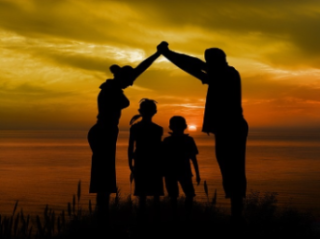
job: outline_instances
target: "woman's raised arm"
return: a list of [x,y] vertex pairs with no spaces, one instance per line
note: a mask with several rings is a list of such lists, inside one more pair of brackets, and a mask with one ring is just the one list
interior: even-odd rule
[[143,61],[135,68],[134,67],[134,71],[133,80],[134,80],[148,68],[160,55],[159,51],[157,51],[157,52],[147,58]]

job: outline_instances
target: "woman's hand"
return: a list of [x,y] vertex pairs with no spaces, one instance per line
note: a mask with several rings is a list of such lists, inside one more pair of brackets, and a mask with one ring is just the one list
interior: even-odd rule
[[169,45],[166,41],[162,41],[157,47],[157,50],[161,53],[168,50],[168,45]]

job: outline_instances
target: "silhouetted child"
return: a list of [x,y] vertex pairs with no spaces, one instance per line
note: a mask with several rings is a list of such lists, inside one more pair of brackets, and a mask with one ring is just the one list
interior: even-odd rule
[[[134,191],[134,195],[139,197],[139,204],[140,212],[144,213],[146,204],[146,196],[154,196],[155,207],[159,205],[159,196],[164,195],[163,188],[163,179],[160,164],[160,150],[163,131],[162,127],[152,122],[152,118],[157,111],[156,101],[144,98],[140,102],[139,115],[135,115],[130,122],[131,126],[130,131],[128,153],[129,166],[132,173],[133,173],[135,185]],[[132,124],[140,117],[142,117],[142,121]]]
[[194,140],[191,136],[184,134],[184,130],[187,128],[186,119],[180,116],[174,116],[170,119],[170,123],[169,127],[172,131],[171,136],[164,138],[162,145],[163,153],[163,159],[165,160],[164,169],[165,182],[167,191],[173,206],[174,214],[177,209],[177,200],[179,193],[178,183],[180,183],[182,189],[186,196],[185,203],[186,208],[189,213],[193,203],[193,197],[195,196],[195,192],[192,181],[192,173],[191,169],[190,160],[192,161],[196,175],[196,181],[199,186],[200,178],[197,160],[196,155],[198,154],[198,150]]

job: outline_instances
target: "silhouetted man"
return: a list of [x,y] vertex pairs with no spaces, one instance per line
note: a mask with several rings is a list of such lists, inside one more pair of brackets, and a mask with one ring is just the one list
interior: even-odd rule
[[215,146],[216,156],[222,174],[223,186],[226,198],[230,198],[231,202],[231,213],[234,218],[241,218],[242,214],[243,202],[246,192],[245,159],[246,142],[248,131],[248,125],[243,116],[241,101],[241,82],[239,73],[232,67],[227,64],[225,52],[218,48],[210,48],[205,50],[205,62],[197,58],[182,54],[169,50],[167,41],[158,45],[158,50],[169,60],[177,66],[188,73],[201,80],[203,84],[208,84],[208,89],[206,99],[204,117],[202,131],[208,133],[213,133],[215,136]]

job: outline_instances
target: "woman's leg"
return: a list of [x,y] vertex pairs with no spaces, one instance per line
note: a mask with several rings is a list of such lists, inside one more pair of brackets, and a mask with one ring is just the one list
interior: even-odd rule
[[109,209],[110,193],[100,192],[102,193],[97,193],[96,200],[96,211],[98,220],[102,222],[108,220],[109,214]]

